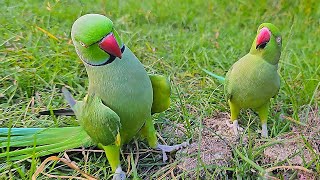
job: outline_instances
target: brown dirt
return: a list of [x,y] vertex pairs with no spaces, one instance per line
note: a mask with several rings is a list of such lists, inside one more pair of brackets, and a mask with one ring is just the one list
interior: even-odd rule
[[[313,153],[319,154],[320,150],[320,119],[319,112],[318,108],[314,108],[305,116],[300,115],[301,122],[304,122],[306,126],[296,125],[292,127],[292,132],[277,137],[275,140],[283,140],[283,142],[278,144],[273,145],[268,147],[264,150],[265,160],[266,163],[277,163],[282,161],[286,161],[285,165],[303,165],[305,161],[307,163],[316,157]],[[302,134],[308,142],[313,147],[314,153],[310,149],[307,148],[303,140]]]
[[[203,120],[203,128],[200,130],[199,128],[199,135],[194,137],[194,141],[191,145],[177,153],[177,159],[181,161],[178,165],[178,169],[184,170],[184,172],[190,172],[188,175],[193,178],[195,174],[192,170],[196,170],[197,166],[210,165],[224,166],[228,166],[230,161],[231,161],[232,155],[230,144],[234,144],[237,140],[233,133],[232,129],[227,126],[226,121],[229,120],[229,116],[225,113],[221,113],[211,118],[207,118]],[[200,172],[200,176],[204,176],[204,172]]]
[[[228,166],[232,160],[232,151],[230,145],[234,145],[240,141],[235,137],[231,128],[226,123],[229,119],[228,113],[219,113],[212,117],[204,119],[202,129],[198,129],[199,135],[194,136],[192,145],[178,152],[176,156],[179,161],[178,168],[188,175],[190,178],[195,177],[197,173],[197,167],[203,167],[203,165]],[[315,158],[314,154],[319,154],[320,150],[320,119],[319,110],[317,107],[300,116],[300,119],[306,126],[296,125],[292,126],[292,131],[289,133],[281,135],[270,140],[269,142],[276,141],[281,141],[281,142],[265,148],[263,162],[265,164],[272,164],[276,166],[278,162],[285,161],[280,165],[295,165],[302,166],[311,161]],[[316,179],[316,175],[301,171],[297,171],[297,178],[302,179]],[[170,132],[175,132],[179,137],[183,136],[183,126],[179,126],[179,129],[171,129]],[[276,174],[280,173],[284,176],[292,175],[293,171],[279,169]],[[301,135],[303,135],[314,150],[314,153],[306,147]],[[255,147],[260,146],[266,143],[259,140],[255,142]],[[242,143],[246,144],[247,138],[244,134]],[[200,171],[200,177],[205,177],[205,171]]]

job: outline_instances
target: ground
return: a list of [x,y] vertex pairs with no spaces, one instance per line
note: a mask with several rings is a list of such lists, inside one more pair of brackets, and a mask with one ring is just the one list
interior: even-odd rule
[[[122,164],[126,173],[133,177],[138,176],[143,179],[165,179],[218,178],[222,179],[270,177],[282,179],[316,179],[320,172],[319,139],[319,119],[320,43],[319,3],[315,0],[290,2],[286,1],[240,1],[233,3],[226,1],[162,1],[158,0],[142,1],[87,1],[73,0],[69,1],[47,0],[43,1],[28,0],[24,1],[0,1],[0,8],[0,80],[0,127],[50,127],[74,126],[79,124],[73,117],[38,117],[37,113],[43,109],[68,107],[60,92],[61,86],[68,86],[78,99],[85,96],[88,81],[84,67],[76,54],[70,38],[70,30],[73,22],[81,15],[88,13],[104,14],[113,20],[116,28],[125,43],[141,61],[149,73],[163,74],[169,78],[172,85],[172,103],[170,109],[163,113],[154,116],[155,124],[161,138],[168,144],[174,144],[189,140],[191,144],[187,149],[172,155],[167,163],[162,163],[160,153],[148,148],[145,141],[134,141],[123,148]],[[225,123],[229,116],[229,110],[223,95],[223,85],[203,72],[200,66],[223,76],[233,63],[248,52],[258,26],[263,22],[271,22],[281,29],[283,47],[279,67],[281,78],[281,87],[278,95],[271,103],[268,125],[270,139],[261,139],[259,131],[260,125],[256,114],[249,110],[241,112],[240,125],[243,129],[241,139],[235,139]],[[104,153],[93,147],[85,150],[70,151],[56,155],[64,158],[68,157],[84,172],[96,178],[105,179],[110,177],[111,171]],[[29,179],[46,157],[30,159],[8,167],[6,160],[0,159],[0,178]],[[51,164],[43,171],[52,175],[81,177],[79,170],[73,170],[61,162]],[[49,179],[48,174],[39,174],[40,179]]]

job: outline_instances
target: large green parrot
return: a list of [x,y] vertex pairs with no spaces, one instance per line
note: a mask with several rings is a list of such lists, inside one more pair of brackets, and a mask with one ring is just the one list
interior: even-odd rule
[[270,99],[278,93],[280,86],[280,78],[278,72],[278,63],[280,58],[282,41],[279,29],[271,23],[264,23],[259,26],[257,33],[251,47],[250,52],[233,64],[227,73],[226,78],[225,79],[204,69],[209,74],[220,80],[225,82],[225,95],[230,107],[231,113],[231,120],[233,123],[233,129],[236,136],[238,133],[238,117],[241,109],[245,109],[250,108],[258,112],[262,126],[262,131],[261,133],[262,137],[268,137],[267,123],[268,111]]
[[[122,170],[120,162],[120,149],[122,145],[130,141],[135,135],[139,134],[146,138],[151,148],[162,149],[165,162],[167,152],[184,147],[186,143],[179,145],[171,146],[161,145],[158,143],[151,115],[165,110],[169,107],[170,101],[170,85],[165,77],[157,75],[148,75],[143,66],[129,48],[124,45],[113,25],[112,21],[103,15],[93,14],[87,14],[76,20],[72,27],[71,35],[74,46],[78,55],[83,62],[87,71],[89,82],[88,92],[83,101],[78,101],[74,100],[70,92],[65,88],[61,89],[72,110],[72,112],[65,110],[57,110],[52,112],[56,115],[71,115],[73,111],[79,121],[81,126],[64,128],[16,128],[0,128],[1,143],[0,147],[31,146],[36,142],[37,147],[33,147],[11,152],[5,152],[0,154],[0,158],[9,156],[13,159],[21,159],[29,156],[36,151],[36,156],[41,156],[81,146],[88,146],[92,144],[96,144],[105,150],[107,158],[114,173],[114,179],[125,179],[125,174]],[[49,114],[48,110],[40,114]],[[10,135],[8,139],[8,132]]]

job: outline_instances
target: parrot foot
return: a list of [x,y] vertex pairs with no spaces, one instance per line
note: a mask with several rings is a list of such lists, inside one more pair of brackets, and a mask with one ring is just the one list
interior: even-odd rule
[[119,165],[116,170],[113,177],[113,180],[125,180],[126,179],[126,175],[124,171],[123,173],[121,166]]
[[230,128],[234,127],[233,126],[233,124],[230,124],[229,119],[226,119],[226,125]]
[[263,123],[262,126],[261,136],[265,138],[268,138],[268,134],[267,125],[266,123]]
[[187,142],[183,142],[183,143],[176,145],[171,146],[158,144],[157,149],[160,149],[162,151],[163,157],[163,162],[166,162],[168,158],[166,154],[166,152],[170,152],[175,151],[186,147],[190,144]]
[[238,136],[238,128],[239,130],[238,120],[234,120],[233,123],[233,125],[232,125],[235,136]]

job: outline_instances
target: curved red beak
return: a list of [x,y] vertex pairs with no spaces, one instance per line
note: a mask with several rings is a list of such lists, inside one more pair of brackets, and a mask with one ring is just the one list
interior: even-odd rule
[[121,49],[120,48],[113,34],[111,33],[110,33],[99,42],[99,47],[103,50],[111,55],[118,57],[121,59],[122,55]]
[[265,27],[261,29],[257,37],[256,44],[256,48],[257,48],[264,44],[265,46],[266,44],[266,43],[270,41],[271,32],[270,31],[268,28]]

